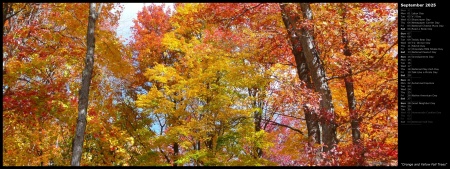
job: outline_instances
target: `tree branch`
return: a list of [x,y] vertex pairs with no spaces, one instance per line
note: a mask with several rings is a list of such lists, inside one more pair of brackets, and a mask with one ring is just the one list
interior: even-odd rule
[[[273,121],[262,118],[261,119],[261,120],[271,123],[273,125],[275,125],[288,128],[301,134],[304,135],[304,133],[300,130],[295,128],[288,125],[283,124]],[[242,117],[237,117],[236,120],[238,119],[245,118],[254,118],[252,117],[248,117],[240,116]]]
[[159,151],[162,153],[168,163],[170,163],[170,159],[169,158],[162,150],[160,146],[158,146]]
[[102,6],[105,4],[101,3],[100,4],[98,10],[97,12],[96,10],[96,19],[98,19],[100,12],[101,14]]
[[374,94],[374,95],[378,93],[382,93],[383,92],[385,88],[383,88],[380,90],[378,90],[378,88],[383,86],[388,82],[395,80],[398,80],[398,78],[392,78],[394,79],[389,79],[383,82],[379,85],[375,87],[375,89],[369,92],[362,100],[359,104],[357,110],[360,111],[362,107],[365,103],[369,97],[372,93],[376,92],[378,92]]
[[[5,23],[5,21],[10,19],[12,17],[16,15],[22,11],[25,10],[26,6],[26,5],[25,3],[24,7],[23,7],[18,11],[14,13],[9,15],[9,16],[6,14],[3,19],[3,23]],[[12,6],[12,4],[9,4],[7,8],[8,8],[7,11],[7,12],[11,12],[12,9],[13,11]]]
[[284,124],[279,123],[274,121],[263,119],[262,120],[272,123],[271,124],[283,127],[285,127],[292,130],[297,132],[303,135],[305,134],[300,130]]
[[376,64],[383,59],[387,52],[393,48],[397,43],[398,45],[398,40],[396,40],[388,49],[384,51],[384,54],[369,67],[366,68],[358,71],[353,72],[355,73],[346,74],[342,75],[334,76],[331,77],[326,79],[326,81],[333,80],[331,79],[343,78],[354,75],[367,71],[375,67]]
[[275,114],[287,117],[293,118],[299,120],[305,120],[305,118],[296,117],[291,115],[289,115],[278,113],[272,113]]
[[258,7],[264,3],[259,3],[259,4],[255,6],[250,8],[246,8],[239,14],[231,18],[230,18],[226,20],[230,20],[229,21],[226,25],[225,27],[229,27],[229,26],[234,19],[235,21],[235,19],[240,17],[248,11],[252,9],[254,9]]

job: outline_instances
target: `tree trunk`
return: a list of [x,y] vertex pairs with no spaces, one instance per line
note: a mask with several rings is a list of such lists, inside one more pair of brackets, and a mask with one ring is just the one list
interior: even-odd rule
[[[306,59],[303,52],[302,53],[301,47],[300,38],[298,34],[297,36],[293,30],[292,32],[291,23],[297,23],[300,17],[297,15],[290,20],[288,16],[289,12],[286,8],[286,4],[281,3],[280,6],[282,12],[282,16],[283,22],[287,30],[289,38],[292,45],[292,51],[296,62],[298,75],[301,81],[303,81],[308,89],[313,90],[313,85],[310,78],[308,69],[306,63]],[[318,121],[317,114],[311,110],[303,103],[303,110],[305,114],[305,120],[307,125],[308,137],[310,141],[310,145],[316,143],[321,144],[319,125]]]
[[3,3],[3,17],[2,15],[3,19],[3,30],[5,33],[5,24],[7,20],[7,15],[11,13],[13,11],[12,7],[12,3]]
[[[320,55],[315,45],[315,41],[312,32],[306,28],[302,28],[300,32],[295,32],[299,35],[302,48],[304,54],[306,59],[307,66],[309,69],[315,89],[320,95],[320,110],[321,112],[319,118],[321,123],[322,129],[322,140],[325,145],[323,151],[327,152],[335,148],[336,143],[337,145],[336,130],[337,126],[335,120],[335,115],[333,103],[330,89],[329,89],[324,68],[320,60]],[[300,3],[300,5],[304,19],[311,20],[313,19],[312,11],[309,3]]]
[[87,116],[88,100],[89,94],[89,90],[94,64],[95,35],[94,35],[96,19],[97,19],[98,13],[95,12],[96,7],[95,3],[90,3],[89,12],[89,17],[87,33],[87,50],[85,63],[85,67],[82,73],[82,77],[81,88],[79,92],[78,111],[78,115],[76,131],[74,139],[73,146],[71,165],[74,166],[79,166],[80,164],[85,131],[87,122],[86,118]]
[[[354,96],[354,92],[353,79],[351,76],[349,76],[344,79],[346,89],[348,104],[350,114],[351,122],[352,134],[352,138],[353,144],[358,144],[360,141],[360,132],[359,128],[360,123],[355,111],[356,104],[356,100]],[[351,72],[351,68],[348,70],[350,74]]]
[[[352,73],[351,64],[348,59],[352,54],[348,46],[349,40],[348,42],[347,35],[344,28],[345,24],[346,12],[347,10],[343,8],[342,4],[341,3],[342,17],[342,24],[343,26],[341,27],[342,41],[344,48],[343,52],[346,57],[345,58],[348,76],[345,77],[344,80],[346,90],[349,112],[351,121],[352,139],[353,144],[359,151],[360,145],[361,147],[360,140],[360,121],[358,116],[356,113],[356,99],[354,93],[354,89]],[[357,165],[362,165],[363,163],[364,158],[363,153],[359,153],[361,154],[361,156],[356,158],[358,158],[357,163]]]
[[177,162],[178,158],[177,159],[179,152],[179,147],[178,143],[174,142],[176,143],[173,143],[174,157],[174,161],[173,159],[174,163],[173,161],[173,166],[177,166],[176,160]]
[[[364,161],[364,153],[362,149],[363,148],[360,139],[360,121],[358,116],[355,111],[356,107],[356,99],[354,95],[354,92],[353,79],[351,75],[344,78],[344,81],[346,89],[348,104],[350,115],[351,123],[352,137],[352,141],[357,153],[360,156],[355,158],[357,158],[357,164],[358,166],[363,165]],[[348,71],[349,74],[353,73],[352,72],[352,70],[349,66]],[[344,51],[349,49],[347,47]],[[351,55],[345,55],[348,57]],[[348,53],[350,53],[349,50]]]
[[[258,104],[257,92],[258,94],[258,89],[256,88],[249,88],[249,95],[253,97],[254,97],[253,106],[255,108],[260,108],[261,110],[256,111],[254,113],[254,118],[255,132],[259,132],[261,129],[262,115],[262,111],[261,113],[262,108],[261,104],[259,102]],[[260,158],[262,157],[262,153],[263,153],[261,148],[255,146],[255,150],[254,157],[255,159]]]
[[[259,132],[261,129],[261,123],[262,119],[261,121],[262,116],[261,111],[256,111],[254,115],[255,121],[255,132]],[[255,158],[260,158],[262,157],[262,153],[263,153],[261,148],[257,147],[256,148]]]
[[[349,111],[351,119],[352,134],[353,144],[355,144],[359,143],[360,138],[359,123],[358,117],[355,111],[356,107],[356,99],[354,95],[354,90],[352,72],[351,65],[349,61],[348,62],[349,56],[350,58],[352,54],[348,46],[348,40],[346,36],[347,36],[343,27],[341,28],[342,38],[342,42],[344,46],[343,54],[347,57],[345,58],[346,62],[347,72],[349,75],[344,78],[345,85],[346,89],[348,103]],[[343,11],[343,18],[342,16],[343,21],[343,25],[345,26],[345,22],[346,10],[341,8]]]
[[[201,142],[199,141],[196,142],[197,148],[196,150],[199,151],[201,148]],[[200,166],[200,160],[197,159],[195,160],[196,166]]]

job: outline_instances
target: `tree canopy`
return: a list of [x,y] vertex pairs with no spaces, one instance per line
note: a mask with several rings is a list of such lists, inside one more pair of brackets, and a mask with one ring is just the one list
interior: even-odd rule
[[[87,114],[87,125],[84,137],[81,165],[105,166],[234,166],[299,165],[303,166],[324,165],[365,165],[397,165],[398,156],[397,87],[397,3],[176,3],[171,10],[164,5],[148,4],[138,11],[133,23],[131,40],[128,44],[116,31],[123,8],[120,4],[104,3],[95,24],[95,51]],[[73,137],[76,131],[78,99],[87,48],[86,39],[89,12],[89,3],[3,3],[3,166],[71,165]]]

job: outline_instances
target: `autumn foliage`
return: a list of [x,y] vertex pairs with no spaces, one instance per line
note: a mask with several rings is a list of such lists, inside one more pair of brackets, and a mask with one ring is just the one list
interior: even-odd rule
[[[81,165],[106,166],[116,165],[131,166],[213,166],[282,165],[313,166],[317,165],[350,166],[397,165],[398,138],[397,109],[397,3],[310,3],[312,21],[303,16],[300,4],[294,3],[285,4],[283,11],[278,3],[176,3],[172,10],[166,5],[148,4],[137,12],[137,18],[133,20],[131,41],[127,44],[116,32],[122,9],[120,4],[105,3],[97,21],[96,35],[95,61],[90,90],[87,123]],[[89,4],[84,3],[3,3],[3,162],[5,166],[70,165],[73,138],[77,119],[78,94],[86,50],[86,36]],[[295,53],[305,51],[291,40],[297,37],[294,32],[312,32],[315,48],[319,53],[317,63],[324,67],[326,82],[331,93],[334,114],[330,115],[323,111],[321,93],[300,78]],[[305,110],[316,114],[321,139],[327,135],[321,131],[327,122],[335,121],[337,145],[329,150],[324,142],[311,142],[308,133]],[[349,108],[346,84],[352,79],[355,109]],[[355,129],[360,133],[356,144],[352,133]],[[283,16],[292,21],[287,29]],[[358,128],[351,128],[354,121],[358,121]]]

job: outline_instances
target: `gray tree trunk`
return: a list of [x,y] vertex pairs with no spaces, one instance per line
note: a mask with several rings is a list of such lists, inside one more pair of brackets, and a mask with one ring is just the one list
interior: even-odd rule
[[[289,39],[292,45],[292,51],[296,62],[298,75],[301,81],[303,81],[308,89],[314,90],[313,85],[310,78],[305,56],[301,48],[300,36],[295,33],[292,29],[291,23],[297,23],[299,20],[299,16],[295,14],[295,17],[291,18],[288,17],[290,12],[286,8],[286,4],[281,3],[280,6],[282,12],[282,16],[283,22],[286,28],[288,33]],[[307,125],[308,137],[310,141],[310,145],[316,143],[320,144],[320,132],[317,114],[306,106],[306,104],[303,104],[303,110],[305,114],[305,120]]]
[[[296,34],[301,36],[300,37],[303,52],[305,56],[307,65],[310,71],[315,90],[319,93],[320,97],[320,110],[321,112],[319,117],[322,129],[322,141],[325,145],[323,151],[327,152],[335,148],[337,143],[336,130],[337,128],[333,103],[330,89],[329,89],[324,68],[320,60],[320,55],[315,44],[315,42],[312,31],[302,27],[301,31]],[[313,16],[311,8],[309,3],[299,3],[302,11],[303,18],[308,20],[312,20]]]
[[[87,50],[85,63],[85,67],[82,73],[82,77],[81,88],[79,91],[78,112],[78,115],[76,131],[72,146],[72,155],[71,166],[79,166],[80,164],[85,132],[87,121],[86,119],[87,115],[88,102],[89,94],[89,89],[91,81],[94,64],[95,34],[94,36],[95,26],[96,20],[98,16],[98,13],[96,13],[96,7],[95,3],[90,3],[89,10],[89,16],[87,34]],[[101,10],[101,5],[99,10]]]

